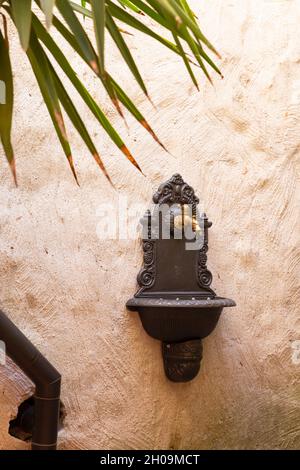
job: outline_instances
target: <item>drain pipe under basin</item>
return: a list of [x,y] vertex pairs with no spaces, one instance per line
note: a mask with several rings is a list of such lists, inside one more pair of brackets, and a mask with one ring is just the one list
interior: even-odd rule
[[0,338],[5,344],[7,355],[13,360],[35,385],[34,406],[34,426],[32,440],[32,450],[56,450],[59,418],[60,397],[61,375],[4,313],[0,309]]

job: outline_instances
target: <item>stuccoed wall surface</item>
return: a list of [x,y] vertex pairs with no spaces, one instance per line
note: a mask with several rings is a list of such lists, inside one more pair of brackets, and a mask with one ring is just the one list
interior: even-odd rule
[[[206,2],[191,1],[205,32],[221,52],[224,81],[215,77],[213,88],[201,76],[201,92],[194,89],[180,60],[160,45],[139,34],[126,37],[145,76],[156,110],[147,102],[120,60],[118,52],[109,44],[110,70],[121,78],[131,95],[139,104],[171,153],[166,153],[129,117],[130,135],[110,105],[97,80],[67,48],[70,59],[130,146],[146,176],[141,175],[116,149],[77,97],[77,103],[104,159],[116,187],[116,192],[106,181],[79,138],[71,128],[73,151],[81,187],[76,186],[61,150],[32,74],[11,25],[10,31],[16,91],[14,138],[20,187],[15,188],[1,150],[0,272],[0,306],[63,374],[62,398],[67,412],[64,429],[59,434],[59,449],[216,448],[296,448],[300,446],[299,379],[300,365],[292,358],[294,341],[299,340],[299,208],[299,187],[296,180],[300,150],[300,52],[299,31],[300,5],[298,1],[212,1]],[[96,233],[98,204],[117,200],[118,194],[128,196],[128,202],[142,201],[146,208],[155,187],[178,171],[197,191],[213,224],[210,234],[209,267],[214,275],[213,286],[219,295],[235,298],[238,307],[225,310],[215,332],[204,341],[204,356],[200,375],[189,384],[172,384],[164,377],[160,343],[146,335],[136,314],[125,311],[125,302],[136,290],[136,275],[143,259],[138,240],[99,240]],[[22,449],[30,446],[8,435],[8,424],[21,401],[32,393],[31,383],[9,362],[0,368],[0,448],[5,449]],[[86,28],[92,32],[91,23],[86,19]]]

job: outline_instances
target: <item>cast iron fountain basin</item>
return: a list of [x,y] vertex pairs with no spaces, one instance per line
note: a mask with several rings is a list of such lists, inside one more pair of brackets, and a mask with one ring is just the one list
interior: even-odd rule
[[200,216],[197,207],[199,200],[191,187],[185,183],[180,175],[177,174],[161,185],[153,196],[154,208],[153,212],[147,211],[142,220],[143,230],[143,265],[137,277],[139,288],[134,297],[129,300],[126,305],[129,310],[138,312],[145,331],[152,337],[162,342],[163,363],[166,375],[171,381],[178,382],[190,381],[198,374],[202,357],[202,340],[214,330],[224,307],[232,307],[236,305],[233,300],[217,296],[211,288],[212,274],[207,268],[208,229],[212,224],[203,212]]
[[236,305],[233,300],[220,297],[216,297],[212,299],[191,298],[178,298],[174,297],[165,298],[162,297],[158,298],[135,297],[129,300],[126,305],[129,310],[138,311],[141,321],[146,332],[153,338],[166,342],[181,342],[196,339],[202,339],[209,335],[215,328],[224,307],[231,307]]

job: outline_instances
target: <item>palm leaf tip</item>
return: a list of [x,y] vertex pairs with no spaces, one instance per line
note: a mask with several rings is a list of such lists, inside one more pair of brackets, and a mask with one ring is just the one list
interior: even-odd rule
[[120,149],[124,154],[129,161],[145,176],[143,172],[138,164],[125,144],[123,144],[120,148]]
[[68,139],[64,122],[62,114],[59,110],[54,110],[54,113],[55,119],[63,137],[67,142]]
[[118,113],[124,120],[125,122],[125,117],[120,105],[120,104],[118,100],[115,96],[113,97],[112,95],[111,100],[116,109]]
[[111,76],[106,72],[105,73],[103,77],[103,78],[100,76],[102,79],[102,82],[108,94],[113,105],[117,111],[120,116],[121,116],[126,123],[125,118],[125,117],[120,105],[115,89],[112,82]]
[[90,61],[90,65],[92,69],[95,73],[97,75],[101,74],[100,73],[98,65],[96,61],[95,60],[91,60],[93,61]]
[[140,123],[151,135],[154,139],[165,151],[169,153],[169,152],[165,146],[160,140],[156,134],[148,123],[145,119],[144,119],[140,121]]
[[157,107],[151,97],[148,93],[147,91],[145,94],[145,95],[152,106],[156,111],[157,109]]
[[76,172],[74,164],[72,155],[71,154],[67,156],[67,159],[72,172],[75,180],[78,186],[80,187],[80,186]]
[[219,60],[222,60],[222,57],[220,53],[213,47],[212,50]]
[[13,149],[10,141],[6,142],[5,139],[2,139],[2,143],[6,156],[9,166],[11,172],[13,177],[16,188],[18,186],[16,168],[16,164]]
[[15,159],[13,149],[10,141],[6,142],[5,139],[1,138],[3,147],[9,167],[13,177],[14,182],[16,187],[18,186],[17,180],[16,167]]
[[11,161],[9,163],[10,169],[12,173],[14,181],[16,187],[18,186],[16,170],[15,158],[13,157]]
[[103,172],[105,176],[108,180],[110,184],[114,187],[114,185],[105,167],[105,166],[98,153],[94,153],[93,156],[96,162],[100,168]]

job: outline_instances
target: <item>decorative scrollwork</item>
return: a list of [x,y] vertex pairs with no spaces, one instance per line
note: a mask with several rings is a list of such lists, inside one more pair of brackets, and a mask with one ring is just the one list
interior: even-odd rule
[[199,253],[198,262],[199,266],[203,267],[204,269],[206,266],[207,261],[207,257],[206,253],[202,252]]
[[201,287],[208,287],[211,285],[212,281],[212,275],[210,271],[206,269],[207,270],[203,269],[198,273],[199,285],[200,283]]
[[172,204],[176,203],[181,204],[190,204],[195,205],[199,203],[199,200],[197,196],[195,196],[194,189],[186,183],[184,181],[180,174],[174,174],[169,180],[164,183],[160,185],[153,197],[153,202],[156,204]]
[[209,288],[212,282],[212,273],[208,270],[206,265],[207,261],[207,254],[206,254],[208,250],[207,238],[205,235],[205,241],[202,247],[199,252],[198,259],[198,283],[200,287],[205,288]]
[[[137,279],[140,289],[135,296],[141,296],[144,291],[153,287],[155,283],[156,275],[156,243],[160,243],[160,239],[155,237],[155,224],[160,225],[154,215],[148,210],[142,219],[142,223],[144,227],[143,240],[143,266],[138,274]],[[167,204],[170,206],[177,203],[179,207],[188,204],[192,205],[193,214],[196,214],[196,206],[199,202],[198,198],[195,194],[193,188],[186,183],[184,181],[180,174],[174,174],[170,179],[160,185],[158,189],[153,196],[153,202],[158,205]],[[215,293],[210,287],[212,280],[212,274],[207,268],[208,234],[208,229],[211,225],[204,213],[201,215],[202,225],[204,229],[204,242],[202,247],[199,251],[195,275],[196,275],[198,284],[201,289],[199,295],[214,297]]]
[[153,284],[154,278],[153,272],[148,271],[145,269],[144,269],[140,272],[139,277],[139,284],[145,287],[149,287]]
[[138,284],[141,288],[141,291],[150,288],[154,284],[155,280],[155,275],[156,271],[155,266],[155,241],[143,240],[143,247],[144,257],[143,255],[144,265],[140,271],[137,277]]

